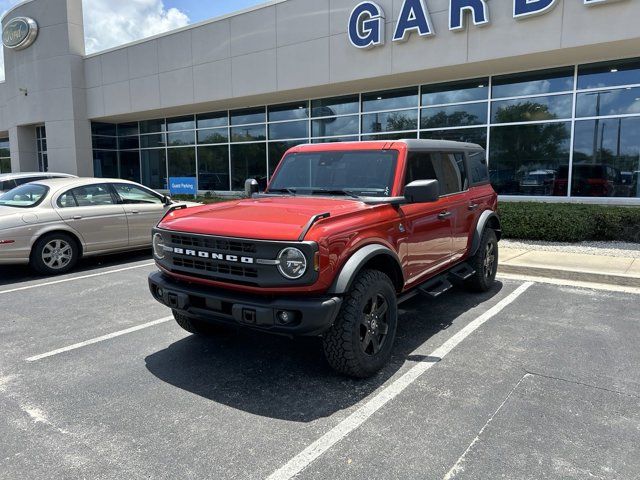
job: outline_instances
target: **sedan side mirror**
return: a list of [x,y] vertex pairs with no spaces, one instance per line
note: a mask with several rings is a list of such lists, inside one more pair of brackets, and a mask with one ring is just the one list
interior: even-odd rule
[[245,182],[245,197],[250,198],[255,194],[259,192],[259,184],[257,180],[253,179],[247,179]]
[[162,198],[162,200],[163,204],[167,206],[172,204],[173,202],[170,196],[166,195],[165,194]]
[[405,197],[408,203],[412,204],[419,203],[429,203],[437,201],[440,196],[440,189],[438,180],[417,180],[405,186]]

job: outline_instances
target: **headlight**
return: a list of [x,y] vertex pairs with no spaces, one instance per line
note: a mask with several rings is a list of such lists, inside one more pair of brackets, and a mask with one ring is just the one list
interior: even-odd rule
[[161,260],[165,258],[165,250],[164,239],[160,233],[155,233],[153,237],[153,249],[155,257]]
[[307,267],[307,261],[303,252],[296,248],[288,247],[281,251],[278,256],[279,263],[278,268],[281,274],[286,278],[295,280],[300,278],[305,274]]

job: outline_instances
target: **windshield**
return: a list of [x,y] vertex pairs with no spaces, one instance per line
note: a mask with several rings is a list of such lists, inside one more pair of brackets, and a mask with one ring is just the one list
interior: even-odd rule
[[374,150],[370,151],[331,151],[288,154],[282,161],[276,175],[272,178],[268,193],[295,193],[317,195],[352,195],[371,197],[387,197],[391,195],[395,174],[398,152],[394,150]]
[[49,189],[43,185],[35,184],[26,184],[8,191],[0,196],[0,206],[6,206],[22,208],[31,208],[39,205],[46,195]]

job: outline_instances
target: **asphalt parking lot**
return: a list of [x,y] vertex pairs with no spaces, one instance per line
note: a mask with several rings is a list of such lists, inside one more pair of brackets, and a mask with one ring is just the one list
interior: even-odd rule
[[232,331],[208,338],[191,337],[168,318],[170,312],[150,298],[145,278],[154,268],[147,252],[82,262],[79,270],[54,280],[34,277],[25,268],[0,268],[0,478],[65,479],[213,478],[390,479],[527,479],[556,478],[636,479],[640,477],[640,308],[640,295],[504,279],[488,294],[474,296],[457,290],[435,300],[418,298],[404,304],[393,360],[379,376],[366,381],[347,380],[326,366],[317,339],[296,340]]

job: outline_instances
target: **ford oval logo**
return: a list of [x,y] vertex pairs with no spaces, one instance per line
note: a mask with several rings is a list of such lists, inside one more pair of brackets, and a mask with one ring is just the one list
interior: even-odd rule
[[4,46],[9,49],[18,50],[24,49],[32,45],[36,38],[38,33],[38,26],[34,19],[26,17],[17,17],[12,19],[7,23],[5,25],[2,32],[2,38]]

